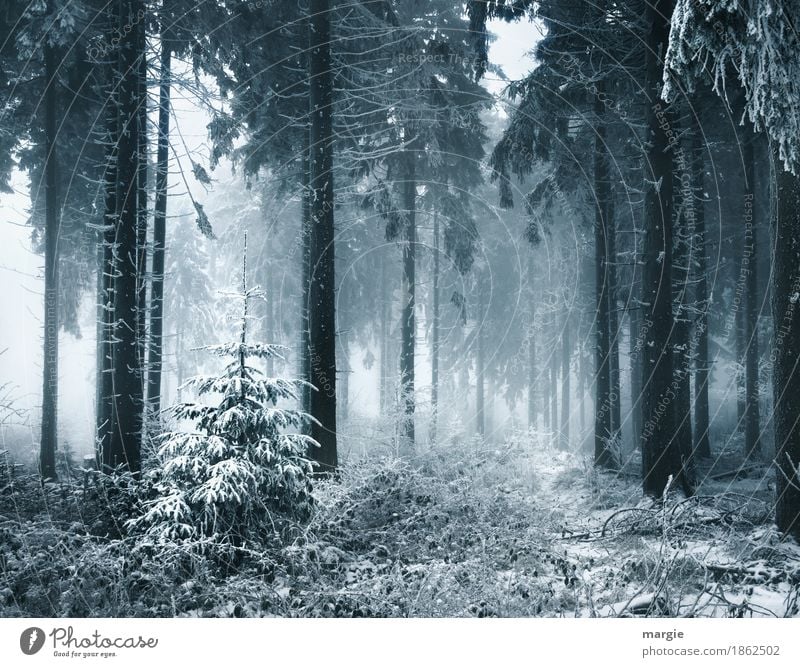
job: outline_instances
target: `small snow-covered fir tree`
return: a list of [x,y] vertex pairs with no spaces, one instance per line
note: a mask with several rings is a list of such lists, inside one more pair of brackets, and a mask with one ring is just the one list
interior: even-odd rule
[[309,436],[285,431],[299,427],[309,416],[299,411],[278,407],[279,401],[297,401],[302,381],[266,377],[248,361],[253,358],[280,357],[284,348],[276,345],[247,342],[250,302],[261,295],[258,287],[248,288],[246,280],[246,235],[241,290],[228,296],[241,302],[240,337],[237,341],[203,347],[207,352],[230,360],[219,376],[196,376],[186,382],[200,397],[222,395],[216,406],[186,401],[169,409],[177,419],[193,421],[197,430],[168,432],[157,452],[158,464],[151,473],[158,497],[146,504],[144,513],[132,522],[135,527],[142,528],[156,539],[208,539],[212,542],[240,546],[253,539],[265,528],[272,532],[274,514],[298,520],[307,518],[312,506],[311,485],[312,465],[306,454],[310,446],[317,446]]

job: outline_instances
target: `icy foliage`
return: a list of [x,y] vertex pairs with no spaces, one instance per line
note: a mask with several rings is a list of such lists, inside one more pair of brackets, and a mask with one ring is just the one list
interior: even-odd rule
[[178,422],[192,421],[196,430],[171,432],[163,435],[156,456],[158,465],[152,466],[150,475],[157,497],[145,503],[143,515],[131,521],[132,528],[143,529],[157,541],[206,538],[238,547],[271,524],[270,515],[274,512],[297,519],[307,519],[312,503],[310,479],[312,465],[305,452],[316,442],[304,435],[285,431],[299,428],[307,417],[304,413],[279,406],[280,402],[296,403],[302,382],[266,377],[248,362],[251,358],[280,357],[283,347],[267,344],[252,344],[247,341],[249,302],[260,293],[257,288],[248,288],[243,278],[241,292],[231,295],[241,302],[240,340],[202,348],[215,355],[230,359],[220,375],[196,376],[184,384],[200,397],[222,397],[213,405],[196,402],[179,403],[170,410]]
[[800,37],[793,22],[800,13],[800,0],[678,0],[673,15],[665,78],[665,98],[675,98],[679,93],[679,81],[691,89],[698,78],[709,72],[713,77],[715,90],[725,98],[730,71],[734,71],[746,92],[746,113],[757,130],[766,131],[777,144],[786,168],[796,172],[800,166]]

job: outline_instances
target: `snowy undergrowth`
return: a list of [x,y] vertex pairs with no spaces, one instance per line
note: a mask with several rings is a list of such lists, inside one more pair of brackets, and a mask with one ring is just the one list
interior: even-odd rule
[[315,510],[306,524],[274,515],[272,529],[247,546],[233,574],[190,541],[157,542],[119,530],[138,503],[135,484],[119,487],[107,480],[85,488],[80,480],[41,488],[33,476],[20,475],[0,493],[0,616],[480,616],[705,616],[796,615],[800,585],[800,551],[794,544],[780,542],[772,526],[768,503],[752,479],[710,483],[693,499],[670,495],[663,505],[642,499],[636,478],[596,472],[581,457],[552,449],[536,435],[520,434],[503,447],[452,446],[425,452],[409,462],[390,457],[347,462],[336,479],[315,482]]

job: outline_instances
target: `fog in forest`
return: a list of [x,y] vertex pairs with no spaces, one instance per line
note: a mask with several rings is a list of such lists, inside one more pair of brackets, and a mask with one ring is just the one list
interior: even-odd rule
[[[785,29],[797,0],[778,10],[761,0],[743,8],[719,1],[586,2],[359,0],[189,2],[185,0],[10,0],[0,14],[0,490],[0,517],[10,532],[0,548],[0,615],[219,616],[797,616],[800,602],[800,375],[800,313],[794,309],[800,292],[800,99],[797,34]],[[50,545],[78,544],[32,586],[33,551],[14,531]],[[109,581],[96,588],[66,573],[109,566]],[[129,588],[131,568],[156,583]],[[158,591],[182,589],[177,602]]]

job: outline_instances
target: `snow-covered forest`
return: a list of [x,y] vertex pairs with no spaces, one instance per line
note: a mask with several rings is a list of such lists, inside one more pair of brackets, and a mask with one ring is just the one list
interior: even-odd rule
[[800,156],[800,0],[1,0],[0,22],[0,617],[290,616],[295,617],[800,617]]

